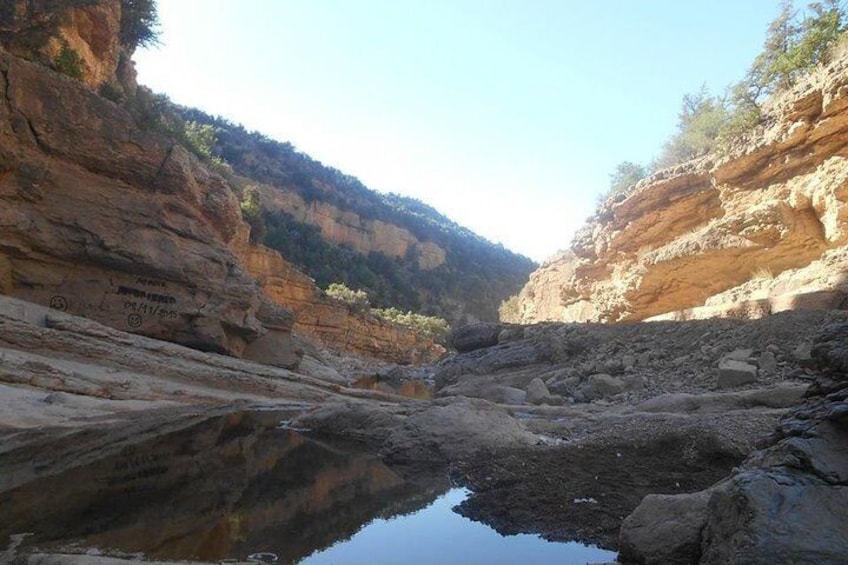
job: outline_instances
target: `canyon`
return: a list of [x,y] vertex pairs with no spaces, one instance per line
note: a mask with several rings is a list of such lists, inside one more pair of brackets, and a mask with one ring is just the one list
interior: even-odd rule
[[[408,326],[394,324],[327,295],[303,269],[260,239],[245,207],[246,184],[257,191],[264,219],[308,230],[347,257],[402,263],[423,277],[464,265],[481,280],[463,290],[481,295],[479,305],[456,304],[457,320],[480,322],[531,263],[499,250],[419,203],[395,199],[393,208],[352,180],[282,145],[189,111],[188,117],[219,127],[218,163],[151,118],[131,68],[132,48],[119,40],[124,2],[118,0],[16,1],[0,9],[0,404],[0,516],[0,563],[118,565],[141,561],[155,563],[296,560],[353,534],[374,519],[419,510],[454,484],[471,491],[455,511],[507,535],[527,532],[616,551],[619,563],[844,563],[848,558],[848,313],[845,296],[848,117],[848,56],[836,59],[769,104],[766,125],[724,152],[657,173],[603,204],[567,250],[538,269],[520,293],[516,319],[456,325],[444,345]],[[58,70],[63,48],[77,53],[74,77]],[[445,309],[464,295],[447,293],[434,303]],[[427,236],[445,227],[462,241]],[[498,282],[485,279],[509,264]]]

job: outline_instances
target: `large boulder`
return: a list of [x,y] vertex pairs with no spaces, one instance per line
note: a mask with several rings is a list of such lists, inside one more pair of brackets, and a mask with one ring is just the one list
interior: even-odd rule
[[440,388],[454,384],[463,375],[489,375],[509,369],[530,367],[536,365],[548,363],[551,359],[552,355],[550,344],[536,340],[524,339],[473,351],[448,358],[439,363],[435,375],[436,387]]
[[526,399],[528,403],[537,405],[544,404],[553,404],[557,399],[550,392],[545,384],[540,378],[536,377],[528,385],[526,389]]
[[703,553],[699,562],[704,565],[717,565],[731,563],[749,563],[790,564],[813,563],[824,565],[836,565],[848,562],[848,531],[845,526],[848,521],[848,486],[836,486],[825,484],[806,484],[806,480],[782,472],[770,473],[744,473],[733,480],[730,489],[718,491],[709,502],[709,518],[703,533]]
[[834,565],[848,563],[848,446],[848,388],[846,382],[844,346],[848,325],[830,326],[816,339],[811,348],[813,364],[828,372],[830,378],[818,377],[827,385],[810,388],[814,392],[803,405],[797,407],[781,420],[767,447],[752,453],[731,477],[710,490],[705,520],[701,519],[704,507],[702,499],[689,496],[661,504],[645,498],[645,509],[639,509],[624,522],[622,533],[624,563],[650,563],[658,555],[657,548],[666,542],[668,529],[684,512],[694,517],[693,524],[704,524],[699,533],[700,543],[676,544],[674,562],[706,565],[767,563],[776,565],[810,563]]
[[732,388],[743,385],[753,383],[757,381],[757,367],[744,361],[736,360],[731,358],[727,358],[720,361],[718,369],[717,382],[718,388]]
[[459,327],[452,331],[448,338],[448,344],[459,352],[462,353],[493,346],[498,344],[498,338],[500,333],[503,328],[500,324],[490,323],[483,323]]
[[819,367],[832,373],[840,374],[844,377],[848,377],[848,323],[830,325],[821,334],[811,349],[810,353],[813,363]]
[[627,563],[638,563],[646,565],[691,565],[697,563],[697,556],[700,552],[701,532],[706,522],[710,493],[705,491],[691,494],[673,495],[647,495],[635,511],[622,522],[620,534],[619,559]]

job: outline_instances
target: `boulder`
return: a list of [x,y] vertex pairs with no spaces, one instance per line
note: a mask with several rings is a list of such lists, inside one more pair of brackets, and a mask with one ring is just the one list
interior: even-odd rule
[[553,398],[545,384],[540,378],[536,377],[528,385],[526,389],[526,401],[531,404],[539,405],[544,403],[551,404],[553,400]]
[[457,355],[446,359],[440,362],[434,375],[437,389],[456,383],[460,376],[469,374],[482,375],[490,375],[502,370],[518,367],[525,368],[530,366],[549,362],[552,355],[549,344],[526,339]]
[[365,402],[348,400],[331,402],[326,403],[300,416],[292,422],[292,427],[296,429],[305,429],[316,432],[343,436],[362,441],[372,442],[376,444],[382,443],[401,423],[401,417],[384,407]]
[[730,358],[725,358],[720,361],[718,371],[717,384],[718,388],[730,388],[752,383],[757,381],[757,367],[748,363]]
[[769,377],[774,375],[777,370],[777,361],[773,352],[769,351],[765,351],[759,358],[757,362],[761,376]]
[[649,495],[644,498],[639,506],[622,523],[619,540],[619,559],[626,563],[638,563],[648,565],[689,565],[697,563],[700,552],[701,532],[707,520],[707,512],[710,495],[709,491],[688,494],[674,495]]
[[840,374],[844,377],[848,376],[848,323],[829,325],[819,336],[810,351],[810,356],[815,365],[832,373]]
[[501,324],[487,323],[485,324],[477,324],[459,327],[452,331],[448,338],[448,344],[459,352],[463,353],[497,345],[502,328]]
[[518,405],[524,404],[527,394],[524,390],[514,387],[502,385],[490,382],[480,382],[480,377],[473,378],[464,378],[455,384],[446,387],[440,390],[437,395],[438,397],[459,396],[482,399],[499,404]]
[[532,445],[535,441],[535,436],[524,429],[521,423],[504,410],[484,400],[462,398],[438,400],[433,405],[410,416],[388,436],[380,454],[390,461],[400,463],[421,463],[430,464],[444,463],[471,456],[481,450],[489,450]]
[[596,392],[599,397],[603,397],[612,396],[620,393],[624,391],[626,387],[625,382],[620,379],[604,373],[597,374],[591,375],[587,378],[587,382]]
[[710,501],[708,511],[709,515],[703,534],[703,550],[700,565],[717,565],[731,563],[767,563],[771,565],[810,563],[836,565],[848,562],[848,530],[844,527],[848,520],[848,487],[823,484],[809,484],[808,480],[800,480],[780,471],[761,473],[756,471],[742,474],[734,478],[729,489],[717,492]]

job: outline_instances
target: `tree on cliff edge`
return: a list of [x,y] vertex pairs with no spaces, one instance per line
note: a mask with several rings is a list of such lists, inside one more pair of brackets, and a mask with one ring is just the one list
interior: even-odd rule
[[158,15],[155,0],[122,0],[122,9],[120,31],[120,42],[132,51],[139,47],[154,45],[158,42]]

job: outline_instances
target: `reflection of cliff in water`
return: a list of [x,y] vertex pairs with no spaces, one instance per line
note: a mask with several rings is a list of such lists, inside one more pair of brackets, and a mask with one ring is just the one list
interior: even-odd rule
[[27,546],[50,547],[80,541],[83,546],[142,553],[155,558],[209,560],[242,557],[254,552],[274,552],[285,564],[351,535],[373,518],[412,511],[428,503],[447,488],[446,480],[430,480],[427,486],[405,480],[374,457],[357,450],[310,439],[290,431],[268,428],[260,422],[263,418],[251,413],[237,413],[205,421],[181,432],[170,434],[121,451],[119,455],[52,477],[41,479],[0,495],[0,539],[7,540],[11,533],[34,532],[27,540]]

